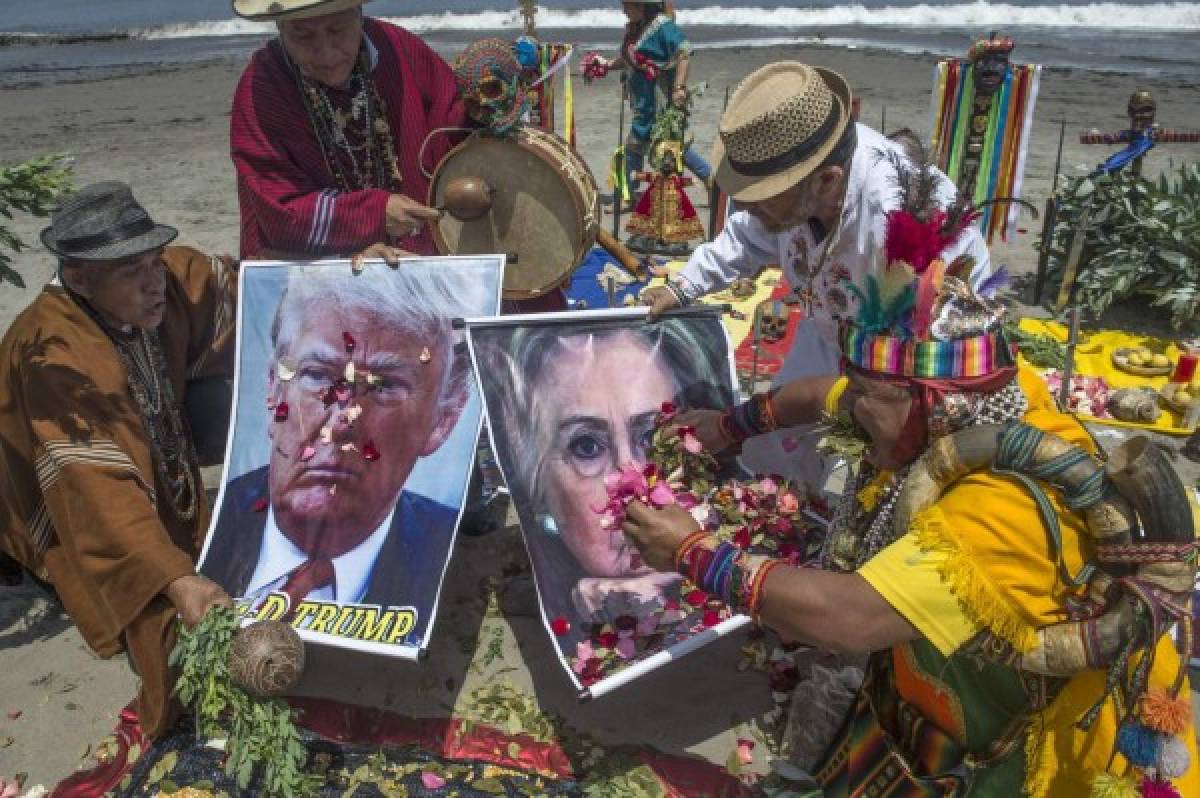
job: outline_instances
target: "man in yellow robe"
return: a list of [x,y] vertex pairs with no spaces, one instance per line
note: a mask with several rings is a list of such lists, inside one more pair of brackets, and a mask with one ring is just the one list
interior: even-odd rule
[[[723,412],[701,411],[676,417],[710,449],[719,450],[776,429],[836,414],[857,425],[870,447],[834,516],[818,568],[800,568],[746,551],[705,531],[678,505],[655,509],[633,501],[623,527],[650,566],[682,575],[788,639],[851,655],[870,655],[866,678],[838,734],[805,767],[828,798],[953,796],[963,798],[1074,796],[1200,795],[1195,733],[1183,664],[1169,633],[1173,623],[1187,628],[1194,578],[1195,530],[1185,487],[1166,466],[1156,486],[1122,484],[1097,461],[1095,446],[1078,420],[1059,412],[1037,375],[1019,372],[1003,329],[1004,309],[984,286],[969,285],[970,259],[938,259],[974,219],[969,209],[938,210],[918,202],[923,176],[918,174],[898,190],[905,202],[887,218],[886,268],[849,289],[862,299],[857,315],[841,324],[840,343],[846,377],[805,377]],[[1130,505],[1138,507],[1141,533],[1130,522]],[[1141,502],[1152,491],[1157,507]]]

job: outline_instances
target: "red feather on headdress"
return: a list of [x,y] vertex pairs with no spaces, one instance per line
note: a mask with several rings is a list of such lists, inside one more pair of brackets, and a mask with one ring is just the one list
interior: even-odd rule
[[972,213],[958,213],[951,216],[939,209],[930,212],[928,221],[922,222],[907,210],[899,209],[887,213],[885,228],[885,254],[887,263],[904,262],[909,264],[917,275],[923,274],[929,266],[943,251],[960,237],[976,215]]

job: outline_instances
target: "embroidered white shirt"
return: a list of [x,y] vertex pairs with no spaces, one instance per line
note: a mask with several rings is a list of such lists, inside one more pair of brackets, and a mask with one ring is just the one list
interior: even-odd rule
[[[731,214],[723,231],[715,240],[698,247],[680,273],[686,291],[696,296],[722,289],[739,277],[750,277],[767,264],[780,264],[791,287],[803,302],[809,323],[800,325],[793,350],[803,349],[810,368],[803,369],[806,374],[835,373],[838,361],[837,318],[854,314],[856,300],[843,288],[847,279],[862,287],[866,275],[882,271],[886,213],[899,207],[900,199],[895,182],[896,172],[885,152],[904,153],[898,144],[860,123],[857,127],[857,145],[850,167],[841,225],[817,241],[808,223],[779,233],[771,232],[745,210]],[[987,247],[977,227],[973,225],[944,254],[947,264],[963,253],[976,259],[970,281],[976,286],[992,272]],[[957,192],[952,182],[940,173],[938,201],[944,207],[952,202]]]

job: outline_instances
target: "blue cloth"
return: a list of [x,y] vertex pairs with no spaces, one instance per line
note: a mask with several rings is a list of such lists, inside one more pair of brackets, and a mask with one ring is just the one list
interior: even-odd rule
[[[601,247],[594,247],[574,273],[570,284],[566,292],[571,307],[576,308],[579,302],[586,303],[586,309],[603,309],[608,307],[608,299],[606,287],[601,285],[596,279],[607,263],[615,263],[615,259]],[[618,286],[614,294],[614,307],[621,307],[626,296],[632,296],[636,302],[640,290],[650,284],[648,280],[635,282],[623,287]]]

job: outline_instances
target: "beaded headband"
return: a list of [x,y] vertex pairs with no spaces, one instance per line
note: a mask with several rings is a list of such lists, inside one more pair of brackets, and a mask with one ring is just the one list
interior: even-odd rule
[[1015,350],[1002,331],[949,341],[904,339],[893,335],[868,333],[850,323],[842,324],[840,335],[842,351],[847,362],[863,370],[890,375],[923,379],[957,379],[985,376],[1016,364]]

